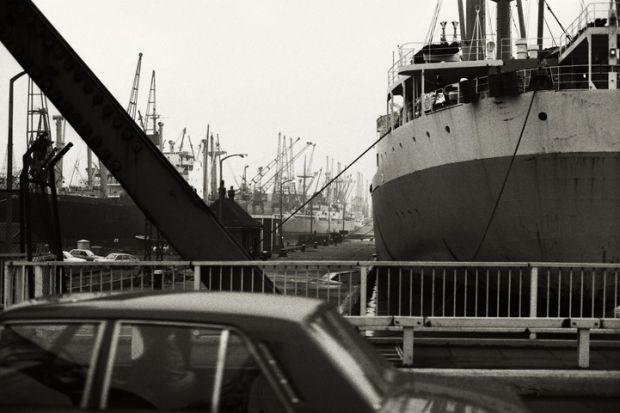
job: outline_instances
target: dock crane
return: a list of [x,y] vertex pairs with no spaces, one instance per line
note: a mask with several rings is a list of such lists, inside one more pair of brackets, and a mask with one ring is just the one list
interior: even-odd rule
[[158,123],[159,115],[157,112],[156,103],[156,77],[155,72],[153,69],[151,77],[147,106],[143,128],[145,133],[150,140],[163,151],[163,138],[162,133],[163,123]]
[[[278,155],[273,159],[265,166],[259,168],[258,172],[250,181],[250,185],[255,185],[262,181],[262,180],[269,172],[273,167],[277,165],[280,159],[280,150]],[[298,137],[292,144],[294,146],[302,139]]]
[[132,119],[133,120],[137,119],[136,118],[137,105],[139,90],[139,84],[141,68],[141,63],[143,54],[140,52],[138,56],[138,60],[135,73],[127,109],[127,112]]
[[264,191],[270,190],[271,186],[275,184],[277,180],[278,174],[282,174],[283,171],[290,171],[290,164],[295,162],[308,148],[313,146],[314,144],[308,141],[304,147],[303,147],[293,155],[291,159],[287,159],[282,165],[280,170],[275,171],[274,175],[270,177],[267,181],[263,186]]
[[[116,178],[146,216],[155,224],[178,253],[186,260],[247,260],[252,258],[221,225],[216,216],[150,140],[143,131],[42,13],[31,0],[8,0],[0,2],[0,40],[16,60],[31,77],[70,124]],[[270,284],[270,280],[260,274],[258,281]]]

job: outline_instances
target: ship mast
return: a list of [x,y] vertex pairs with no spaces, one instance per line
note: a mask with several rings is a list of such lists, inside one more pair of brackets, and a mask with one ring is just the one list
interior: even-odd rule
[[485,26],[486,17],[485,0],[467,0],[466,7],[466,43],[468,46],[467,60],[473,60],[475,61],[484,59],[484,46],[486,35],[486,24]]
[[538,16],[537,39],[539,52],[539,56],[543,55],[542,54],[543,47],[544,25],[544,10],[545,0],[539,0],[538,7]]
[[519,23],[520,35],[521,39],[526,39],[527,37],[525,22],[523,9],[522,0],[517,0],[517,6]]
[[491,0],[497,3],[497,37],[496,46],[499,50],[501,55],[497,56],[506,61],[512,58],[512,46],[511,23],[511,4],[512,0]]

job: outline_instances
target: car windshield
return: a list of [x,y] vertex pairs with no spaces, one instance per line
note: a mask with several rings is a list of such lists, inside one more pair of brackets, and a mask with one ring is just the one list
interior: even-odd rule
[[387,362],[378,356],[368,343],[364,341],[349,323],[338,315],[328,311],[317,314],[309,323],[310,330],[317,341],[339,366],[341,370],[354,384],[371,405],[379,407],[388,390],[390,383],[390,376],[393,370]]
[[113,253],[111,253],[106,256],[107,259],[116,259],[118,255],[119,254]]

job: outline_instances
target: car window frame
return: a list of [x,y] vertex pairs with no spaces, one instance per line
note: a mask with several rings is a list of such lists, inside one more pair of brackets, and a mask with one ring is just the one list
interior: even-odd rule
[[[316,312],[305,320],[306,326],[310,334],[311,339],[317,344],[321,351],[329,357],[336,364],[338,372],[346,378],[346,380],[360,397],[374,409],[380,409],[387,395],[389,387],[385,377],[371,379],[367,369],[355,361],[355,356],[366,356],[365,349],[356,348],[352,349],[358,354],[351,354],[349,344],[342,346],[342,337],[335,337],[329,332],[333,327],[331,318],[335,316],[328,307]],[[352,364],[359,366],[361,376],[353,375],[351,369],[345,366],[350,360],[344,360],[334,357],[334,351],[339,351],[344,350],[351,355]],[[373,374],[382,373],[379,371],[372,371]],[[324,339],[329,336],[329,340]],[[378,382],[385,382],[381,384]]]
[[13,325],[41,325],[52,324],[57,325],[62,323],[67,324],[81,324],[83,325],[90,324],[98,326],[89,362],[89,367],[83,392],[78,409],[85,410],[89,408],[89,403],[93,389],[93,384],[98,374],[98,363],[102,350],[102,346],[108,326],[108,321],[100,319],[70,319],[56,318],[54,319],[14,319],[3,321],[0,325],[3,330],[6,326]]
[[[294,413],[293,404],[299,404],[299,398],[289,399],[287,390],[283,388],[281,383],[270,366],[270,360],[264,360],[264,353],[259,350],[254,342],[241,330],[234,326],[223,324],[180,321],[158,320],[151,320],[129,318],[112,320],[110,327],[112,331],[109,340],[108,350],[104,370],[101,374],[103,378],[101,389],[96,407],[100,410],[107,410],[108,397],[121,329],[123,325],[151,325],[188,328],[215,329],[228,333],[227,341],[224,353],[228,351],[228,341],[231,333],[237,334],[245,348],[254,360],[279,400],[281,405],[287,413]],[[220,370],[219,365],[222,364],[222,376],[225,363],[220,361],[222,340],[220,335],[218,355],[216,366],[216,376]],[[214,404],[216,384],[214,382],[212,400],[212,409]],[[221,382],[217,397],[221,398]],[[286,376],[286,383],[290,386],[290,380]],[[210,409],[210,413],[218,412]]]

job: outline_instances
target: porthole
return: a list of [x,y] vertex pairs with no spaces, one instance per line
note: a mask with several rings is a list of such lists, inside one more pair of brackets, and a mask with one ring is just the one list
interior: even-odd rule
[[414,137],[412,137],[413,142],[416,142],[416,138]]
[[447,133],[451,133],[451,128],[449,126],[445,126],[445,129]]
[[538,118],[542,121],[546,121],[548,118],[548,116],[546,112],[541,112],[538,114]]
[[399,143],[400,148],[404,148],[403,147],[402,143]]
[[430,132],[428,131],[426,131],[426,135],[430,140]]

